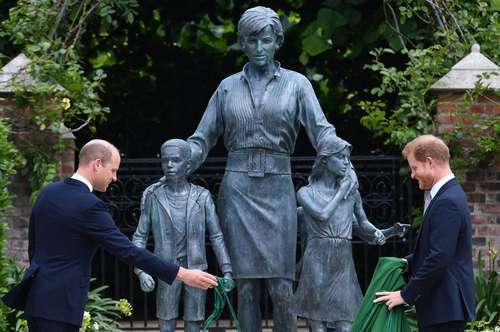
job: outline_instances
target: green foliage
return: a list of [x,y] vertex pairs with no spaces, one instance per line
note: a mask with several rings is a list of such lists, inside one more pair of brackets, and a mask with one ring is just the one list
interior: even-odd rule
[[82,332],[88,331],[91,332],[103,331],[114,332],[118,332],[122,331],[119,327],[117,320],[121,318],[122,315],[129,316],[132,314],[132,307],[125,298],[118,301],[104,297],[102,293],[109,286],[101,286],[89,291],[88,300],[84,314],[82,326],[80,330]]
[[[3,257],[1,258],[0,279],[0,297],[7,293],[10,289],[20,281],[25,271],[24,269],[19,267],[13,259]],[[9,308],[4,303],[0,301],[0,331],[7,332],[27,332],[27,323],[22,312],[16,311]]]
[[471,326],[486,327],[492,328],[500,325],[500,281],[498,278],[498,273],[496,270],[498,252],[491,248],[491,244],[488,243],[489,248],[488,255],[487,269],[485,270],[484,262],[481,256],[481,252],[478,253],[478,270],[475,278],[476,296],[477,305],[476,308],[476,320],[478,321]]
[[[77,131],[89,125],[91,130],[95,130],[94,125],[104,120],[109,108],[101,106],[99,94],[103,89],[103,79],[107,76],[97,63],[94,71],[85,71],[82,65],[81,50],[81,38],[90,23],[98,23],[104,36],[119,27],[120,20],[131,24],[138,5],[135,0],[80,1],[20,0],[9,12],[9,17],[1,23],[0,39],[6,39],[13,45],[21,48],[31,61],[26,70],[34,80],[28,82],[19,80],[12,82],[16,89],[16,98],[19,107],[28,107],[33,114],[33,123],[42,131],[48,131],[58,135],[63,131]],[[30,145],[23,153],[34,171],[30,175],[30,183],[34,199],[38,194],[42,186],[53,180],[56,174],[57,165],[54,160],[62,142],[48,140],[44,142]],[[68,130],[64,125],[71,127]]]
[[[380,84],[371,90],[372,99],[362,101],[357,104],[367,114],[360,120],[363,125],[373,131],[375,135],[384,137],[386,144],[401,146],[418,135],[437,131],[433,113],[437,100],[429,92],[431,85],[447,73],[451,67],[468,53],[473,42],[480,42],[482,53],[490,55],[493,61],[498,63],[499,55],[497,48],[500,37],[499,12],[493,9],[491,4],[485,1],[471,2],[463,1],[435,1],[436,7],[430,6],[430,2],[393,1],[391,5],[398,9],[399,16],[394,15],[393,20],[388,19],[388,24],[394,28],[402,42],[402,50],[394,47],[372,50],[373,62],[364,66],[380,76]],[[476,126],[457,125],[452,134],[447,137],[455,147],[460,150],[458,155],[468,167],[499,153],[498,118],[492,118],[489,124],[481,123]],[[425,22],[429,29],[421,29],[408,36],[402,27],[411,22]],[[395,55],[403,55],[408,60],[402,65],[387,65]],[[476,98],[485,96],[487,88],[478,86],[471,94]],[[469,140],[472,148],[464,150],[459,142],[465,138]],[[394,105],[381,101],[395,99]],[[387,8],[395,14],[393,7],[386,2]],[[479,135],[477,130],[489,127]]]
[[[24,163],[13,143],[9,141],[8,136],[10,131],[10,127],[6,118],[0,118],[0,296],[6,293],[9,288],[13,283],[18,275],[13,267],[13,262],[4,256],[4,247],[6,239],[5,233],[7,228],[5,217],[6,210],[11,206],[12,197],[8,190],[8,185],[10,184],[12,175],[16,174],[16,169]],[[9,321],[12,320],[11,312],[0,300],[0,331],[9,331]]]

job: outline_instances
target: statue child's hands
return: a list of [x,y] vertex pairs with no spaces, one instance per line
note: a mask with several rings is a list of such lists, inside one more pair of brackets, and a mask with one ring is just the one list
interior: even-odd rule
[[224,286],[224,290],[225,292],[229,292],[234,288],[236,284],[233,278],[231,273],[225,273],[223,278]]
[[384,235],[382,231],[380,230],[376,230],[374,234],[375,238],[375,244],[380,245],[381,245],[385,244],[386,240]]
[[155,286],[155,282],[153,278],[148,274],[144,272],[140,272],[142,273],[139,275],[140,284],[141,288],[144,292],[150,292],[154,290]]
[[340,183],[340,187],[339,191],[343,198],[346,199],[350,195],[358,190],[359,186],[358,180],[356,174],[354,170],[351,165],[351,167],[349,167],[345,175],[341,180]]

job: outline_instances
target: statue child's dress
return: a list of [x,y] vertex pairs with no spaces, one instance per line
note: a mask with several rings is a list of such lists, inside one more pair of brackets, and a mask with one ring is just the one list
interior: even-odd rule
[[[315,320],[328,322],[341,321],[353,321],[362,299],[362,293],[358,281],[353,260],[351,242],[353,227],[356,222],[353,215],[355,204],[362,204],[359,192],[355,191],[346,198],[341,200],[336,208],[327,221],[321,221],[314,218],[303,210],[301,217],[306,236],[306,247],[302,261],[302,267],[298,287],[291,302],[291,311],[299,316]],[[334,192],[330,195],[318,192],[312,185],[302,188],[318,206],[324,207],[332,199]],[[358,227],[355,231],[362,231]],[[369,237],[373,234],[365,234]]]

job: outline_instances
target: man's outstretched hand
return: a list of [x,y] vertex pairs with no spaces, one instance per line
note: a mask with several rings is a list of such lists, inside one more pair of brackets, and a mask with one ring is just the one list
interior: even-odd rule
[[186,269],[180,266],[176,279],[177,279],[183,282],[187,285],[193,287],[204,289],[212,288],[217,286],[217,278],[210,274],[201,270],[195,269]]

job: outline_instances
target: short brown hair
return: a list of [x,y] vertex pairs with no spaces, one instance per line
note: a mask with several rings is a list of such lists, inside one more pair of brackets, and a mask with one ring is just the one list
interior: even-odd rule
[[86,165],[93,161],[93,160],[100,159],[104,165],[108,163],[111,159],[113,150],[115,150],[118,154],[118,149],[112,144],[104,140],[95,139],[86,143],[81,149],[79,155],[79,165]]
[[450,158],[449,150],[447,146],[442,139],[432,135],[422,135],[417,137],[408,143],[407,143],[402,152],[403,155],[406,159],[411,153],[415,159],[420,162],[424,161],[427,156],[439,162],[444,163],[448,163]]

